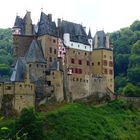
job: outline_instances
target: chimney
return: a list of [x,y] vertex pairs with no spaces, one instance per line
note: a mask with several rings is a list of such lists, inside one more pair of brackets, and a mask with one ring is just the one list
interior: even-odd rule
[[52,14],[48,14],[48,19],[51,23],[52,21]]
[[59,17],[57,20],[57,36],[60,37],[60,32],[61,20]]
[[61,25],[61,19],[59,17],[57,20],[57,23],[58,29]]

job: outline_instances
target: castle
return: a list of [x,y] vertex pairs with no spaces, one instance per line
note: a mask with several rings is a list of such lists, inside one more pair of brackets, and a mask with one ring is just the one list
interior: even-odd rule
[[[108,97],[111,99],[114,92],[114,78],[113,57],[113,53],[111,45],[109,39],[109,35],[107,35],[102,31],[97,31],[94,37],[91,36],[91,32],[90,29],[87,35],[84,27],[80,24],[75,23],[59,19],[57,21],[57,25],[52,19],[52,15],[50,14],[47,15],[43,12],[41,12],[40,21],[35,25],[32,24],[31,14],[28,10],[26,14],[23,19],[17,15],[14,26],[12,30],[13,35],[13,39],[14,49],[13,47],[14,66],[15,66],[9,83],[0,82],[0,107],[3,108],[3,106],[8,106],[20,112],[22,108],[30,106],[34,107],[41,104],[49,102],[53,102],[72,101],[89,98],[95,98],[96,100],[104,97]],[[6,102],[6,97],[9,96],[9,101]]]

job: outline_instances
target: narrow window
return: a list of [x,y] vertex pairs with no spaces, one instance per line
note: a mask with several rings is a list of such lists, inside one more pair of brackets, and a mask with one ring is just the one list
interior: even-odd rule
[[113,66],[113,62],[111,61],[109,61],[109,66],[112,67]]
[[106,66],[107,66],[107,60],[103,60],[103,65]]
[[107,74],[107,69],[104,69],[104,74]]
[[109,74],[112,75],[113,73],[113,71],[111,70],[109,70]]
[[79,74],[82,74],[82,69],[79,69]]
[[74,65],[75,62],[73,57],[71,60],[71,64],[72,62]]
[[74,73],[74,68],[70,68],[72,69],[72,73]]
[[53,43],[56,43],[56,41],[57,40],[53,39]]
[[56,54],[56,49],[54,49],[54,54]]
[[48,86],[51,86],[51,81],[47,81]]
[[88,60],[87,63],[88,67],[90,64],[90,62]]
[[79,65],[82,65],[82,60],[80,60],[78,61]]
[[52,57],[51,58],[50,56],[49,61],[52,62]]
[[78,69],[76,67],[75,69],[75,73],[78,73]]
[[98,65],[100,65],[100,62],[98,62]]
[[49,48],[50,53],[52,53],[52,48]]

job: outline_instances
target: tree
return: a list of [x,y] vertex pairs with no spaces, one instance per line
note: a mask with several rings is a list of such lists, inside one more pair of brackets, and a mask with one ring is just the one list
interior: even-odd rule
[[140,21],[139,20],[135,20],[137,21],[134,21],[130,27],[131,30],[134,31],[140,31]]
[[133,46],[131,50],[133,51],[131,51],[133,55],[134,54],[135,54],[139,55],[140,53],[140,40],[138,40]]
[[129,83],[125,86],[124,91],[125,96],[131,97],[135,96],[136,97],[140,97],[140,88],[139,88],[136,86],[130,83]]
[[115,76],[121,74],[122,74],[126,75],[129,62],[129,55],[127,54],[119,54],[115,56]]
[[[127,74],[129,79],[133,84],[137,85],[140,81],[140,68],[138,67],[131,67],[133,68],[129,68]],[[139,86],[140,86],[140,85],[139,84]]]
[[26,108],[22,110],[21,113],[20,117],[19,118],[16,123],[16,129],[17,131],[22,130],[20,134],[19,132],[19,137],[21,134],[21,136],[25,133],[27,133],[28,139],[29,140],[41,140],[43,139],[42,122],[39,118],[37,114],[32,108],[28,109],[27,110]]

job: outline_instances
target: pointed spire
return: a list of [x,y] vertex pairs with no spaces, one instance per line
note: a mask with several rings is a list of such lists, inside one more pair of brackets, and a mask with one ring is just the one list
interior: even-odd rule
[[92,38],[90,29],[89,27],[88,38],[91,39]]

